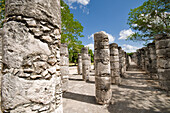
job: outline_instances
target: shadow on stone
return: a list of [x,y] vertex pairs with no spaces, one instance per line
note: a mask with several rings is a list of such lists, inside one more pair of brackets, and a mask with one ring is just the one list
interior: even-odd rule
[[93,104],[97,104],[96,101],[95,96],[86,95],[80,94],[70,92],[66,92],[63,94],[63,98],[71,99],[79,101],[88,103]]
[[69,80],[78,81],[83,81],[83,79],[79,79],[69,78]]
[[158,112],[153,110],[153,108],[147,109],[140,109],[128,107],[130,106],[130,102],[122,101],[120,101],[113,104],[110,104],[107,108],[110,113],[169,113],[165,111],[166,112]]
[[119,87],[128,89],[139,90],[148,91],[152,91],[157,90],[157,89],[150,87],[143,87],[131,86],[123,85],[119,85]]
[[87,81],[87,83],[95,84],[95,81]]

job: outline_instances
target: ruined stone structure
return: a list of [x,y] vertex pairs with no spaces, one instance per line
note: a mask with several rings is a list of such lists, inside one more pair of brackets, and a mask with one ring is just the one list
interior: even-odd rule
[[149,53],[149,57],[148,55],[149,59],[149,65],[148,69],[150,77],[154,79],[158,78],[157,77],[157,61],[156,52],[155,43],[149,43],[148,45]]
[[138,63],[136,63],[139,68],[141,68],[141,56],[140,49],[138,49],[137,51],[136,58],[137,56],[136,62]]
[[141,54],[140,67],[142,70],[145,70],[145,53],[144,48],[141,48],[140,51]]
[[110,102],[112,94],[111,88],[111,84],[110,67],[110,55],[109,44],[109,40],[107,34],[105,32],[101,31],[94,34],[94,46],[95,62],[95,77],[96,93],[96,97],[97,103],[102,104],[106,104]]
[[88,61],[89,68],[89,72],[91,72],[91,55],[89,53],[89,63]]
[[80,53],[78,55],[78,66],[77,70],[78,68],[78,73],[79,75],[82,74],[82,57]]
[[[1,82],[2,72],[1,74],[2,68],[2,40],[3,32],[1,28],[0,29],[0,93],[1,91]],[[0,113],[2,112],[1,109],[1,92],[0,95]]]
[[119,84],[120,82],[120,78],[121,80],[120,76],[119,61],[119,56],[118,45],[115,43],[113,43],[109,45],[110,51],[110,62],[111,76],[111,83],[114,84]]
[[149,51],[148,47],[144,47],[143,50],[144,48],[144,63],[145,61],[144,70],[147,72],[145,73],[149,73]]
[[84,47],[81,49],[82,63],[82,71],[83,79],[84,81],[88,81],[89,79],[90,74],[89,63],[89,59],[90,61],[88,53],[88,47]]
[[63,92],[67,91],[68,85],[69,71],[69,56],[67,44],[61,44],[60,51],[61,49],[60,54],[60,60],[61,58],[60,63],[60,68],[62,80],[62,90]]
[[120,73],[120,77],[125,77],[123,76],[124,68],[123,70],[124,63],[123,65],[124,59],[123,54],[124,52],[121,47],[118,47],[119,55],[119,65]]
[[60,42],[61,34],[60,36],[61,23],[60,0],[36,0],[32,1],[26,0],[6,0],[6,22],[3,28],[4,34],[2,39],[3,45],[3,56],[2,54],[3,62],[2,89],[2,111],[6,113],[41,113],[62,113],[62,94],[61,85],[60,62]]
[[157,61],[157,67],[158,75],[160,83],[161,88],[167,90],[169,93],[170,95],[170,36],[164,35],[159,35],[156,37],[156,41],[155,43],[156,47]]

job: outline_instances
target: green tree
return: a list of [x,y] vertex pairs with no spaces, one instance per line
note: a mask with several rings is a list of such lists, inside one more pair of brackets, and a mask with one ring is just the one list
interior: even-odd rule
[[74,17],[72,13],[71,13],[68,5],[62,0],[61,1],[61,12],[62,24],[61,24],[62,26],[61,43],[66,43],[68,44],[69,54],[69,61],[75,63],[77,63],[78,57],[78,52],[79,54],[82,47],[83,47],[82,42],[77,39],[80,37],[85,37],[82,35],[83,29],[83,27],[80,22],[76,19],[74,19]]
[[91,49],[88,49],[88,53],[90,54],[91,58],[91,62],[94,62],[94,55]]
[[0,0],[0,28],[2,28],[4,22],[5,12],[5,0]]
[[140,6],[134,9],[131,9],[131,11],[129,14],[128,23],[131,29],[132,28],[136,32],[130,36],[129,37],[128,39],[135,41],[146,41],[146,42],[150,40],[154,40],[154,36],[158,34],[168,34],[170,29],[170,25],[169,27],[170,21],[170,12],[169,14],[170,8],[170,4],[169,0],[149,0],[145,2]]

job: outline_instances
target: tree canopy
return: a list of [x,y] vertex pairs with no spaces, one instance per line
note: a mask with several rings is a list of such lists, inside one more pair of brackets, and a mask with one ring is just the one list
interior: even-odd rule
[[77,39],[80,37],[85,37],[82,35],[83,29],[83,27],[80,22],[76,19],[74,19],[74,15],[70,12],[69,6],[62,0],[61,1],[61,10],[62,28],[61,39],[61,43],[66,43],[68,44],[69,54],[69,61],[72,62],[76,63],[78,58],[78,53],[80,53],[82,47],[85,47],[81,44],[83,43]]
[[4,22],[3,22],[5,15],[5,0],[0,0],[0,28],[2,28]]
[[170,26],[170,2],[167,0],[149,0],[145,2],[140,6],[134,9],[131,9],[130,13],[129,14],[128,23],[131,29],[135,30],[135,33],[130,36],[129,37],[128,39],[135,41],[143,41],[154,40],[154,36],[158,34],[169,34]]

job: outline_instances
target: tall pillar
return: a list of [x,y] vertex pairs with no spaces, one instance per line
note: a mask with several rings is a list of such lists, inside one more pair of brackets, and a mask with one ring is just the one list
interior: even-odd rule
[[149,68],[148,70],[149,66],[149,51],[148,47],[144,47],[144,56],[145,60],[143,61],[145,61],[145,65],[144,68],[147,73],[149,73]]
[[170,36],[164,35],[158,35],[157,37],[156,35],[156,40],[155,44],[156,48],[157,61],[157,65],[158,75],[160,83],[161,88],[167,90],[169,93],[170,95]]
[[121,79],[120,76],[119,62],[119,58],[118,45],[115,43],[113,43],[109,45],[110,51],[110,62],[111,76],[111,83],[113,84],[117,84],[118,85],[119,84]]
[[[2,41],[3,31],[0,27],[0,93],[1,91],[1,85],[2,71]],[[0,113],[2,113],[1,106],[1,92],[0,95]]]
[[89,58],[88,51],[88,47],[84,47],[81,49],[82,63],[82,71],[83,79],[84,81],[88,81],[89,79],[89,73],[90,75],[89,69],[90,71],[89,66]]
[[157,61],[156,52],[155,43],[150,43],[148,44],[149,54],[149,60],[150,66],[149,64],[149,69],[148,69],[150,74],[149,74],[151,78],[155,79],[159,78],[157,76]]
[[145,53],[144,48],[142,48],[140,49],[141,53],[141,69],[144,70],[145,70]]
[[81,75],[82,73],[82,57],[80,53],[78,55],[78,69],[77,67],[78,71],[78,74]]
[[110,57],[109,44],[109,40],[107,34],[103,31],[102,31],[94,34],[94,39],[95,45],[94,43],[95,61],[95,77],[96,93],[96,97],[97,103],[102,104],[108,104],[110,102],[112,94],[111,88],[110,84],[111,85],[110,67]]
[[119,65],[120,73],[120,77],[123,77],[123,51],[121,47],[118,47],[119,55]]
[[2,57],[3,61],[2,89],[2,111],[6,113],[8,112],[13,113],[35,113],[39,112],[54,113],[62,113],[62,94],[61,85],[60,62],[60,51],[61,23],[60,0],[23,0],[25,1],[17,0],[6,0],[6,22],[3,27],[4,35],[2,40],[3,44],[3,53]]
[[88,61],[89,67],[89,72],[91,72],[91,55],[89,53],[89,63]]
[[68,87],[68,83],[69,73],[69,57],[68,48],[67,44],[61,44],[60,50],[61,48],[60,55],[60,60],[61,58],[60,63],[60,67],[62,82],[62,90],[63,92],[67,91]]

